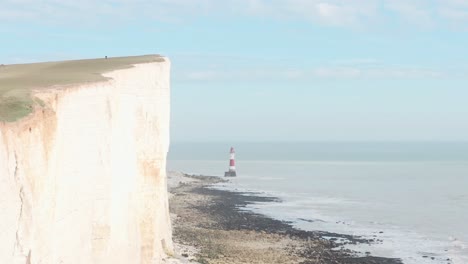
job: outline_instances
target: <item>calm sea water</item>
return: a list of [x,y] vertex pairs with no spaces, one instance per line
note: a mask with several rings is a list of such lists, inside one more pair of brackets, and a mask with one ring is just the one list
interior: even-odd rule
[[[361,245],[356,249],[387,257],[400,257],[407,263],[445,263],[468,264],[468,143],[461,142],[441,143],[428,142],[412,143],[342,143],[236,143],[238,177],[218,187],[243,191],[255,191],[283,198],[281,203],[254,204],[247,208],[279,219],[291,221],[299,228],[310,230],[323,230],[379,238],[384,242],[370,247]],[[168,169],[191,173],[222,176],[228,165],[228,152],[230,145],[222,143],[174,143],[169,154]]]

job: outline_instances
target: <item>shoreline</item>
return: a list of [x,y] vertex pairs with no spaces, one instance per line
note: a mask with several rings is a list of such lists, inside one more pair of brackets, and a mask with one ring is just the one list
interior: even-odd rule
[[295,228],[290,223],[278,220],[246,210],[238,210],[249,204],[260,202],[279,202],[278,198],[268,197],[253,193],[235,192],[210,188],[212,184],[227,181],[220,177],[187,175],[182,173],[169,173],[170,209],[173,226],[173,238],[179,248],[179,253],[189,261],[196,261],[202,263],[298,263],[306,264],[321,263],[354,264],[402,264],[400,259],[375,257],[367,253],[356,252],[343,247],[347,244],[371,244],[377,242],[372,239],[365,239],[360,237],[321,231],[306,231]]

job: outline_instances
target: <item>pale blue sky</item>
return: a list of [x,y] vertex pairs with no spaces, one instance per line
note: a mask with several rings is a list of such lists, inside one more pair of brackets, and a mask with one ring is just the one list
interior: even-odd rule
[[468,0],[228,0],[224,1],[208,0],[191,1],[187,0],[80,0],[0,0],[0,63],[18,63],[39,61],[157,53],[170,57],[172,64],[172,137],[174,141],[236,141],[277,140],[282,141],[367,140],[468,140]]

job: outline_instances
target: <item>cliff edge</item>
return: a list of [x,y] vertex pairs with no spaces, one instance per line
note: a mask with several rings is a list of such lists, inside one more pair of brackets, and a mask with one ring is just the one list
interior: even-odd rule
[[[163,258],[172,253],[172,234],[168,206],[166,179],[166,156],[169,144],[170,78],[170,63],[167,58],[151,56],[124,59],[109,66],[112,61],[102,59],[48,64],[43,70],[34,70],[34,63],[31,77],[23,71],[18,75],[4,74],[0,81],[0,89],[3,94],[13,95],[12,100],[3,103],[3,116],[9,117],[6,111],[12,102],[27,102],[19,106],[31,108],[29,116],[14,116],[15,122],[0,122],[0,235],[0,263],[161,263]],[[46,73],[58,79],[34,87],[34,80],[47,80]],[[26,84],[13,87],[18,79]],[[64,70],[71,74],[63,78]],[[105,68],[95,64],[104,63]]]

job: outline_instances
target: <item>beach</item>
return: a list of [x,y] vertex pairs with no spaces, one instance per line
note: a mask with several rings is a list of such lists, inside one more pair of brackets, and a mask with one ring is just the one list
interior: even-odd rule
[[[313,143],[236,143],[237,149],[243,152],[237,163],[238,177],[229,178],[229,182],[215,183],[215,189],[258,194],[262,196],[279,198],[280,202],[263,202],[247,204],[243,209],[289,223],[298,229],[312,231],[318,230],[341,234],[354,235],[379,241],[370,245],[364,243],[347,244],[346,248],[375,256],[401,259],[404,264],[468,264],[468,230],[466,224],[468,220],[468,196],[466,191],[468,167],[467,144],[455,143]],[[221,143],[201,144],[197,143],[172,144],[168,162],[169,170],[195,174],[222,176],[228,161],[217,158],[223,155],[220,150],[229,148]],[[273,153],[272,149],[282,149]]]
[[374,257],[368,252],[356,252],[345,248],[345,244],[367,244],[378,243],[377,240],[348,235],[318,231],[306,231],[295,228],[288,222],[276,220],[267,216],[241,209],[250,204],[259,203],[280,202],[278,198],[251,193],[246,193],[215,189],[212,185],[226,180],[219,177],[189,175],[171,171],[168,175],[168,186],[170,193],[169,201],[175,246],[178,252],[186,262],[213,263],[294,263],[310,264],[315,263],[358,264],[392,264],[403,263],[398,259]]

